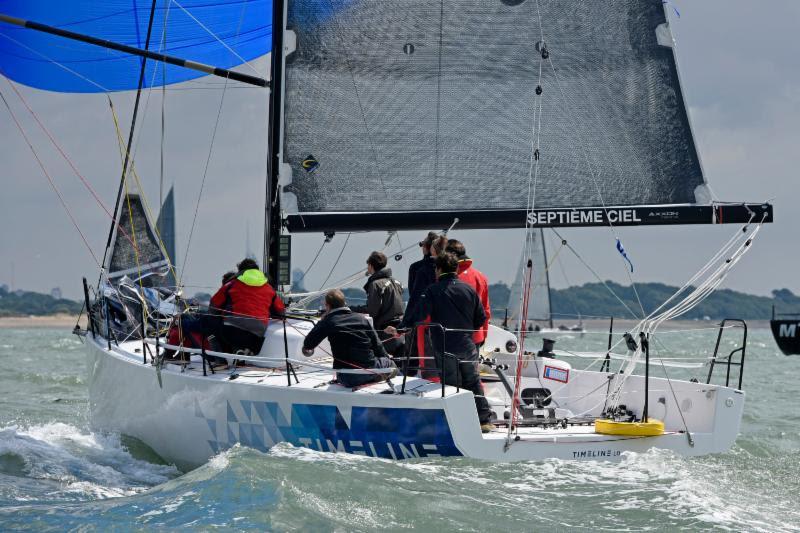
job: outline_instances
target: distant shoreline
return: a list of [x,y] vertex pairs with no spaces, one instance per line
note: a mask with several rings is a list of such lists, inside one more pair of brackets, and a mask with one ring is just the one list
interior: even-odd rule
[[[62,328],[71,330],[75,326],[78,316],[69,314],[58,314],[54,315],[38,316],[33,315],[12,317],[0,317],[0,329],[21,328]],[[690,330],[703,329],[717,329],[720,320],[697,321],[691,320],[668,321],[662,327],[660,331],[680,329]],[[583,320],[585,328],[591,332],[601,332],[608,331],[609,320],[593,319]],[[614,325],[614,333],[620,333],[635,326],[636,322],[632,320],[626,320],[616,319]],[[748,320],[747,323],[750,328],[755,329],[769,328],[769,320]],[[557,326],[561,324],[572,326],[576,322],[555,320]],[[81,319],[81,327],[86,328],[86,319],[84,315]]]
[[[8,317],[0,317],[0,329],[21,328],[57,328],[72,329],[75,325],[78,319],[77,315],[63,314],[54,314],[56,315],[34,316],[36,315]],[[85,317],[81,319],[81,327],[85,326]]]

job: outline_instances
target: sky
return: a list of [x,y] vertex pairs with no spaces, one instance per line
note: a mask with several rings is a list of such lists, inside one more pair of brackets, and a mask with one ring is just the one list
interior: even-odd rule
[[[707,179],[720,201],[774,202],[776,222],[763,230],[751,251],[727,279],[724,287],[767,296],[772,289],[787,288],[800,294],[800,238],[795,210],[800,202],[797,159],[800,142],[800,71],[797,67],[800,48],[796,35],[800,6],[798,0],[671,0],[681,17],[673,17],[672,30],[677,43],[678,63],[697,145]],[[267,93],[260,89],[231,84],[223,93],[219,80],[205,78],[166,89],[166,183],[176,186],[177,253],[187,294],[215,289],[221,273],[231,269],[249,248],[260,255],[266,163]],[[0,282],[22,289],[46,291],[59,286],[67,297],[80,298],[82,275],[94,283],[99,269],[4,106],[0,109]],[[104,204],[111,210],[122,167],[112,118],[105,95],[58,94],[20,87],[21,92]],[[635,266],[633,281],[683,285],[737,229],[734,225],[619,228],[617,232]],[[0,80],[0,90],[6,96],[95,255],[101,256],[109,226],[108,217],[42,134],[5,80]],[[456,228],[451,235],[463,241],[472,257],[491,282],[513,282],[524,236],[523,230],[461,231]],[[361,270],[371,249],[383,249],[386,233],[335,235],[306,276],[306,288],[318,289],[330,274],[327,285]],[[135,165],[151,204],[158,204],[159,190],[161,92],[144,93],[135,148]],[[628,275],[608,228],[559,230],[600,277],[628,284]],[[551,284],[557,288],[594,281],[598,279],[569,251],[561,251],[560,265],[551,272]],[[306,271],[323,242],[323,235],[293,236],[293,268]],[[126,137],[133,104],[133,92],[111,94]],[[404,282],[408,265],[421,255],[416,245],[399,261],[389,262],[397,277]],[[407,248],[425,235],[402,232],[399,241]],[[396,239],[386,249],[393,255],[401,248]],[[221,119],[210,149],[219,104]],[[553,235],[547,231],[551,251],[558,249]],[[266,74],[266,61],[258,61],[255,67]]]

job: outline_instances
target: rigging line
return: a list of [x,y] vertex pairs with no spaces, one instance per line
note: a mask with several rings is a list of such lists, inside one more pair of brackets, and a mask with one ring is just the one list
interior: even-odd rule
[[[142,88],[146,70],[146,62],[147,58],[143,57],[141,61],[141,66],[134,106],[128,142],[126,146],[126,153],[122,171],[121,179],[116,198],[113,218],[116,219],[120,204],[123,187],[127,178],[128,165],[130,157],[130,148],[134,138],[135,128]],[[155,11],[157,0],[152,0],[145,46],[146,51],[149,47]],[[103,256],[103,266],[105,264],[114,231],[113,224],[109,231],[106,245]]]
[[[183,11],[204,30],[232,54],[255,73],[260,76],[263,75],[232,48],[206,26],[189,11],[185,8],[176,0],[171,0],[170,3],[173,3]],[[237,40],[241,27],[241,22],[237,31]]]
[[84,243],[96,264],[100,267],[100,263],[97,258],[88,242],[86,237],[81,230],[76,221],[57,186],[48,172],[30,140],[18,120],[4,94],[0,90],[0,98],[9,112],[17,127],[34,156],[40,168],[45,175],[55,193],[58,197],[61,204]]
[[[616,230],[611,221],[605,201],[601,190],[598,184],[598,180],[582,138],[579,135],[581,150],[586,162],[588,171],[597,192],[602,208],[606,215],[606,221],[615,239],[619,240]],[[552,56],[548,55],[546,59],[553,73],[555,81],[564,103],[569,109],[570,105],[553,62]],[[646,314],[634,280],[623,261],[624,268],[642,312],[642,317],[646,317]],[[541,16],[539,0],[536,0],[536,6],[539,22],[541,41],[544,47],[544,37],[543,28],[541,22]],[[573,131],[580,131],[569,113],[567,113],[573,125]]]
[[[579,260],[612,295],[616,299],[620,302],[627,311],[633,316],[634,320],[639,320],[639,317],[630,308],[609,286],[598,274],[567,241],[566,246]],[[551,228],[551,229],[562,241],[566,241],[555,229]]]
[[[175,282],[180,285],[179,279],[183,279],[187,265],[191,242],[193,236],[202,196],[213,151],[214,144],[220,120],[225,97],[230,80],[226,77],[222,88],[222,92],[210,143],[207,159],[205,164],[201,186],[199,191],[189,235],[187,242],[180,278]],[[240,35],[241,29],[248,0],[244,1],[237,28],[236,39],[237,45]],[[180,6],[175,0],[170,0],[173,2]]]
[[[605,212],[607,224],[614,238],[619,240],[618,234],[610,218],[607,206],[598,183],[597,177],[582,139],[579,135],[581,151],[584,157],[593,184],[598,194],[602,209]],[[565,105],[569,108],[570,104],[567,98],[551,56],[548,56],[547,61],[553,73],[554,78]],[[637,290],[636,284],[622,258],[619,258],[630,282],[642,312],[642,319],[646,314]],[[567,113],[573,125],[573,131],[580,131],[569,113]]]
[[693,448],[694,444],[693,439],[684,416],[683,411],[679,402],[666,368],[664,364],[663,360],[659,359],[661,366],[668,383],[674,401],[679,413],[689,443]]
[[[650,319],[644,320],[636,327],[649,334],[654,334],[657,328],[665,321],[680,315],[695,307],[716,289],[728,275],[732,268],[743,256],[751,248],[750,244],[757,234],[762,226],[764,218],[748,238],[745,234],[746,239],[726,261],[721,264],[708,276],[706,280],[682,300],[659,315],[654,316]],[[623,374],[623,378],[617,390],[613,392],[614,405],[619,402],[621,395],[621,387],[627,379],[633,372],[636,363],[641,357],[641,346],[639,346],[632,356],[628,366]],[[718,252],[714,257],[725,257]],[[712,264],[700,271],[709,270]]]
[[[73,171],[94,198],[97,203],[110,218],[112,217],[111,213],[96,192],[91,186],[83,175],[80,173],[75,165],[45,126],[28,102],[17,88],[10,78],[8,78],[2,68],[0,68],[0,73],[4,76],[14,92],[15,92],[23,104],[53,145],[65,160]],[[118,225],[123,234],[131,243],[135,245],[133,241],[124,229],[120,226],[118,222],[112,218],[112,222]]]
[[[129,193],[127,179],[125,185],[126,200],[129,216],[129,221],[131,228],[132,237],[136,242],[136,233]],[[142,272],[140,263],[139,246],[134,246],[133,248],[140,290],[143,288]],[[145,302],[142,307],[143,311],[143,319],[146,323],[147,313],[147,306]]]
[[[563,278],[564,278],[567,287],[572,286],[567,276],[566,271],[564,267],[563,262],[560,257],[559,257],[557,262]],[[580,317],[581,315],[574,301],[570,299],[573,309],[577,317]],[[563,239],[561,239],[562,244],[563,243]],[[601,318],[607,318],[606,316]]]
[[226,92],[227,84],[223,89],[219,104],[215,122],[211,138],[209,150],[204,169],[200,190],[199,190],[189,234],[187,241],[185,254],[181,270],[181,278],[184,277],[188,263],[188,259],[195,227],[208,172],[213,151],[214,144],[219,124]]
[[[165,165],[165,116],[167,65],[164,61],[162,64],[162,77],[161,122],[160,163],[159,186],[159,213],[163,205],[163,201]],[[162,25],[162,37],[160,47],[161,51],[164,51],[166,47],[168,20],[171,2],[168,2],[166,8]],[[172,262],[175,258],[170,258]]]
[[[361,269],[356,272],[346,277],[336,281],[335,286],[340,287],[346,287],[363,278],[363,269]],[[315,291],[311,291],[304,293],[304,297],[293,305],[293,308],[297,308],[302,305],[303,305],[316,298],[327,289],[320,289]],[[417,243],[411,245],[402,249],[399,253],[402,254],[416,247]],[[385,250],[385,246],[381,251]],[[349,235],[355,232],[350,232]]]
[[[337,29],[336,33],[344,54],[344,60],[353,85],[354,92],[364,126],[365,137],[373,155],[373,163],[376,165],[379,159],[368,124],[364,108],[361,97],[350,60],[350,55],[344,41],[341,37],[341,27],[336,16],[331,17]],[[377,172],[378,178],[383,189],[384,194],[389,194],[381,172]],[[336,11],[331,0],[327,0],[331,13]]]
[[[137,186],[141,192],[140,197],[145,214],[151,219],[154,219],[152,210],[147,199],[147,197],[144,193],[144,188],[134,167],[132,165],[131,171]],[[124,154],[124,141],[115,109],[110,99],[109,100],[110,106],[120,152],[120,159]],[[167,259],[168,267],[170,272],[176,279],[176,284],[178,281],[176,271],[171,259],[167,255],[165,246],[157,226],[154,227],[155,236],[161,249],[163,254]],[[138,243],[131,241],[134,247],[138,252]],[[124,232],[124,229],[120,224],[118,228]],[[126,184],[126,192],[127,190],[127,182]]]
[[322,244],[319,248],[314,257],[309,265],[302,274],[300,279],[303,280],[314,265],[319,257],[324,247],[328,241],[325,237]]
[[111,92],[110,90],[87,77],[73,70],[59,62],[54,60],[38,51],[11,37],[0,31],[0,36],[1,36],[11,41],[17,45],[41,57],[47,61],[54,64],[59,67],[92,85],[102,90],[102,92],[107,93]]
[[352,234],[348,234],[340,252],[328,275],[321,285],[319,291],[323,288],[330,278],[335,270],[346,248],[350,238]]

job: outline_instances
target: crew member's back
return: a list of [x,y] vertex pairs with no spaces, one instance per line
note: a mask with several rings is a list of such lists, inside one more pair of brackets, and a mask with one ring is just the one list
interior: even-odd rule
[[285,306],[275,290],[269,285],[268,280],[255,261],[251,259],[245,259],[237,265],[238,271],[236,278],[224,284],[213,296],[208,310],[219,314],[222,322],[222,328],[217,330],[228,349],[247,349],[254,353],[258,353],[263,343],[264,335],[271,316],[285,313]]

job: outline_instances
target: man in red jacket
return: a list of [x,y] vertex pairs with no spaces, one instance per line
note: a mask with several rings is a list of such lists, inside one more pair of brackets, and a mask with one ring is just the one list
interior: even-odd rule
[[209,311],[221,318],[221,328],[215,328],[228,349],[235,350],[247,349],[255,354],[259,353],[264,339],[264,335],[271,315],[285,313],[285,306],[281,299],[269,284],[267,278],[254,260],[247,258],[237,265],[238,272],[235,278],[223,284],[210,300]]
[[477,294],[484,310],[486,316],[486,320],[481,328],[473,334],[473,341],[480,350],[486,339],[491,313],[488,291],[488,281],[485,275],[477,269],[473,267],[473,261],[466,254],[465,246],[459,241],[455,239],[449,239],[447,245],[446,251],[455,255],[458,259],[458,279],[473,287]]

